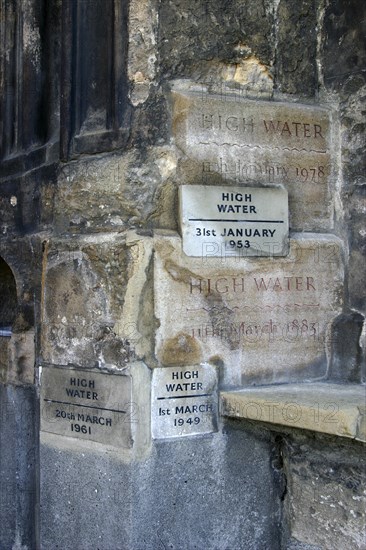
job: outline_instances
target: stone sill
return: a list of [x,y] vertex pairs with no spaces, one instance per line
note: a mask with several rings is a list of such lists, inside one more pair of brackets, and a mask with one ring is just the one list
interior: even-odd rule
[[222,416],[261,421],[268,423],[329,434],[336,436],[357,439],[355,440],[366,442],[366,387],[361,385],[341,385],[325,383],[306,383],[302,384],[276,385],[235,390],[222,391],[220,395],[220,407]]

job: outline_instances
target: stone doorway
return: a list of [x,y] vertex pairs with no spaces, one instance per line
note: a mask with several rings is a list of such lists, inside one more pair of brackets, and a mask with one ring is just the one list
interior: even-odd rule
[[12,270],[6,261],[0,256],[0,523],[2,527],[0,534],[0,548],[37,548],[38,456],[38,400],[34,380],[34,328],[24,323],[24,309],[19,305],[18,292],[24,286],[19,278],[18,285]]

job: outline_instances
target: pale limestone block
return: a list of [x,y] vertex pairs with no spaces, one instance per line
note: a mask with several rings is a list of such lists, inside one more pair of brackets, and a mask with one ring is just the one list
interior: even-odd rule
[[314,379],[326,376],[329,358],[331,326],[333,320],[342,311],[344,274],[341,242],[337,237],[311,234],[296,234],[290,241],[290,252],[287,257],[277,258],[189,257],[184,254],[180,237],[175,233],[155,235],[154,290],[155,315],[159,324],[156,334],[156,356],[162,365],[187,365],[208,362],[224,366],[224,383],[232,385],[253,382],[267,382]]
[[366,441],[365,434],[359,430],[359,424],[363,422],[366,409],[366,400],[365,387],[361,385],[340,385],[324,383],[275,385],[258,388],[249,388],[236,391],[225,391],[220,394],[221,415],[239,418],[243,418],[318,432],[325,433],[341,437],[352,438],[362,441]]
[[8,370],[6,376],[6,382],[14,384],[34,384],[35,380],[35,329],[31,329],[27,331],[19,333],[13,333],[10,338],[8,344]]
[[88,367],[98,365],[123,367],[135,357],[129,342],[119,336],[116,326],[119,319],[124,300],[129,262],[124,235],[110,233],[79,237],[77,241],[73,239],[53,239],[46,244],[44,253],[42,285],[42,315],[41,338],[42,360],[48,363],[61,364],[71,364]]
[[318,106],[289,103],[248,100],[228,95],[212,95],[193,89],[185,81],[178,81],[172,84],[173,113],[172,130],[176,145],[182,153],[181,166],[184,183],[205,184],[260,185],[283,184],[289,192],[290,224],[293,229],[310,231],[331,228],[333,224],[333,198],[338,176],[336,142],[332,128],[332,114],[326,109]]
[[155,4],[149,0],[131,0],[129,8],[129,30],[128,67],[128,74],[131,86],[130,95],[130,100],[134,106],[144,103],[148,98],[151,85],[153,84],[156,76],[157,58],[157,41],[156,37],[158,25],[158,15]]
[[[150,304],[144,303],[144,289],[148,283],[148,269],[152,259],[153,249],[153,239],[148,237],[143,237],[132,231],[127,233],[126,241],[126,245],[130,253],[127,285],[125,293],[125,297],[122,310],[118,320],[115,326],[116,333],[122,338],[131,342],[137,356],[142,357],[146,356],[150,350],[150,342],[147,336],[149,332],[144,321],[144,314],[148,309]],[[152,324],[152,319],[149,319],[150,325]]]
[[137,149],[126,151],[122,154],[108,154],[101,156],[94,156],[66,164],[59,173],[57,199],[55,203],[55,224],[59,234],[66,232],[81,234],[88,232],[114,232],[139,227],[145,227],[148,222],[160,227],[176,227],[175,202],[176,198],[175,175],[177,163],[176,150],[173,146],[148,147],[143,153]]

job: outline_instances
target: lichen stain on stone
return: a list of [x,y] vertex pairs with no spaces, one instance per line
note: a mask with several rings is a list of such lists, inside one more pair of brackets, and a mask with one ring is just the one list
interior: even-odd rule
[[188,269],[178,265],[172,260],[169,259],[165,261],[164,267],[167,273],[171,276],[174,281],[181,282],[187,284],[191,283],[192,279],[196,280],[200,278],[199,276],[193,273]]
[[[208,82],[212,83],[212,92],[220,93],[224,90],[228,93],[231,88],[234,93],[242,92],[246,90],[270,93],[273,91],[273,78],[269,66],[261,62],[251,51],[249,47],[242,43],[238,43],[234,48],[235,55],[233,60],[225,63],[221,61],[215,60],[207,62],[204,71],[204,82]],[[185,105],[182,100],[180,106],[183,117]]]
[[207,306],[211,326],[210,330],[218,335],[221,339],[226,341],[232,350],[239,349],[240,345],[240,340],[235,331],[230,331],[230,328],[233,324],[233,310],[224,303],[220,294],[206,296]]
[[178,333],[176,336],[165,341],[162,350],[160,354],[161,358],[161,363],[166,366],[180,366],[200,364],[202,355],[200,347],[197,341],[192,337],[184,333]]
[[167,180],[167,181],[157,188],[155,196],[156,202],[156,206],[152,212],[147,216],[147,221],[157,226],[161,229],[167,228],[168,229],[177,229],[178,223],[176,215],[175,217],[177,197],[176,196],[176,188],[172,181]]
[[180,134],[185,132],[185,122],[189,111],[190,103],[189,99],[182,94],[173,92],[172,95],[174,102],[174,109],[175,113],[174,117],[172,121],[172,136],[179,136]]
[[30,59],[36,68],[40,66],[41,50],[41,41],[40,34],[35,17],[33,4],[30,0],[26,0],[22,5],[23,13],[22,21],[23,19],[23,41],[24,53],[28,54]]
[[4,337],[0,337],[0,383],[6,383],[7,372],[9,360],[8,341],[8,339]]
[[128,248],[128,254],[127,273],[127,277],[129,281],[135,274],[138,271],[140,262],[142,261],[143,251],[138,244],[131,244]]
[[128,73],[131,86],[129,94],[131,102],[135,106],[142,104],[146,101],[149,95],[150,87],[153,82],[156,75],[157,65],[156,39],[157,25],[157,13],[149,0],[131,0],[129,8],[129,26]]
[[254,55],[242,60],[236,64],[233,80],[242,85],[251,85],[260,86],[260,88],[267,88],[271,89],[273,86],[273,80],[272,76],[269,72],[268,67],[261,63]]
[[60,264],[57,268],[50,268],[47,275],[47,283],[49,294],[53,293],[53,299],[48,299],[46,305],[47,314],[49,318],[54,318],[55,310],[61,313],[70,319],[73,314],[86,315],[86,310],[85,295],[82,282],[76,274],[71,272],[65,265]]
[[162,151],[154,161],[157,166],[158,166],[162,180],[163,182],[170,177],[175,173],[177,166],[177,160],[176,156],[169,151]]
[[211,356],[208,360],[209,363],[220,368],[220,369],[224,368],[224,366],[225,364],[223,359],[222,356],[218,355],[213,355],[215,356]]

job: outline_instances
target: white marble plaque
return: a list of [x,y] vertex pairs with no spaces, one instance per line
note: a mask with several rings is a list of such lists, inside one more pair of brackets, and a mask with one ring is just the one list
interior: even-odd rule
[[153,372],[152,395],[152,435],[154,439],[186,436],[209,433],[217,430],[217,410],[218,406],[217,385],[217,369],[209,364],[204,364],[199,366],[185,367],[174,367],[156,368]]
[[102,373],[86,369],[76,369],[48,366],[41,366],[41,431],[48,432],[74,438],[93,441],[117,447],[132,447],[131,430],[131,424],[134,420],[134,406],[131,400],[131,376]]
[[191,185],[181,185],[180,190],[180,217],[183,242],[183,250],[186,255],[194,257],[206,257],[210,256],[219,257],[233,256],[237,257],[260,256],[285,256],[288,252],[288,192],[282,188],[267,188]]

